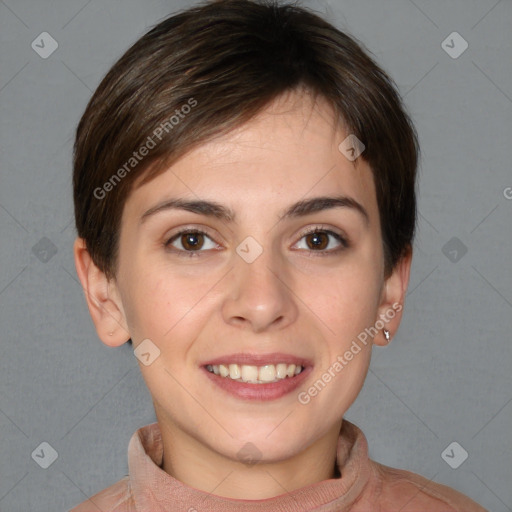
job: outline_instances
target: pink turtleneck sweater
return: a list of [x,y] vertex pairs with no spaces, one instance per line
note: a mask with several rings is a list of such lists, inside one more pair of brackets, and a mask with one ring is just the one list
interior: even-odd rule
[[160,468],[163,458],[163,448],[160,430],[157,423],[140,428],[131,438],[128,450],[129,474],[117,483],[94,496],[69,512],[267,512],[483,512],[487,512],[483,507],[451,488],[435,483],[413,473],[384,466],[369,459],[367,441],[361,429],[344,419],[337,446],[337,463],[341,477],[322,481],[274,498],[259,500],[244,500],[224,498],[192,488],[169,475]]

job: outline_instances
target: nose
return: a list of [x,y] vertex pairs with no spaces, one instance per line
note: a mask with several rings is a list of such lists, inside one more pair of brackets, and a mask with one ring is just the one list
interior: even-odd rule
[[289,272],[285,268],[286,264],[269,250],[264,250],[252,263],[247,263],[244,259],[235,254],[234,269],[231,272],[231,280],[228,293],[224,302],[222,312],[225,321],[231,325],[252,330],[254,332],[260,332],[272,329],[281,329],[294,322],[298,313],[296,298],[291,288]]

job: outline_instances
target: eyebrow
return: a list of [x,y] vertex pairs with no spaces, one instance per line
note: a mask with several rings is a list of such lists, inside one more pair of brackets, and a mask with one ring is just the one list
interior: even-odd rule
[[[214,201],[200,200],[191,200],[180,198],[172,198],[156,205],[143,213],[140,219],[140,224],[144,223],[148,218],[158,213],[169,210],[184,210],[197,214],[215,218],[230,223],[236,222],[236,213],[228,207]],[[336,208],[349,208],[359,213],[363,218],[367,225],[369,221],[369,215],[365,208],[357,201],[350,197],[341,195],[332,197],[328,196],[324,196],[316,197],[299,201],[293,204],[279,214],[280,221],[293,218],[297,218],[309,215],[318,212]]]

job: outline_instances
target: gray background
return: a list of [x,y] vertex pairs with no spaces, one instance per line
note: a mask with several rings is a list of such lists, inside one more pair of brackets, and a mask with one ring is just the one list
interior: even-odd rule
[[[328,16],[332,22],[361,40],[395,79],[418,128],[423,155],[420,177],[419,224],[412,274],[402,327],[388,348],[376,348],[365,387],[346,417],[361,427],[368,437],[371,457],[384,464],[407,469],[458,489],[494,512],[512,511],[512,383],[510,342],[512,307],[511,237],[512,187],[512,4],[510,0],[433,1],[320,0],[302,3]],[[90,95],[108,69],[127,47],[164,16],[195,2],[152,0],[0,0],[1,75],[0,80],[1,150],[0,226],[1,233],[0,316],[0,511],[64,511],[121,478],[127,471],[126,452],[128,440],[136,428],[154,421],[153,407],[129,345],[110,350],[98,340],[77,279],[72,256],[74,232],[71,187],[71,155],[74,130]],[[458,58],[451,58],[440,43],[456,30],[470,45]],[[468,452],[468,459],[453,470],[440,455],[455,440]],[[45,30],[58,42],[58,49],[44,60],[30,45]],[[45,470],[30,456],[42,441],[52,445],[59,457]],[[460,41],[447,39],[452,52],[461,49]],[[451,461],[460,460],[461,448],[455,447]]]

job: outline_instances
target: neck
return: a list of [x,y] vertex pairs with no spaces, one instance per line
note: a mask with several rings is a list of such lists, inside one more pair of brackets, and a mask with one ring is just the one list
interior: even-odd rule
[[266,499],[288,493],[324,480],[341,477],[336,462],[336,451],[341,422],[336,424],[332,429],[305,449],[284,460],[276,461],[261,460],[254,464],[246,464],[215,451],[179,428],[173,423],[162,420],[157,411],[157,416],[163,440],[163,458],[162,469],[181,482],[193,488],[219,496],[234,499],[257,500]]

